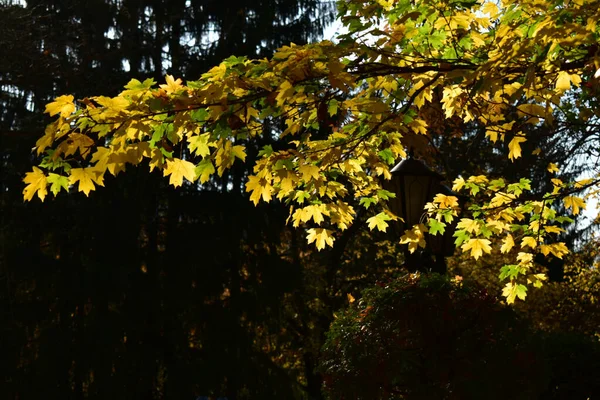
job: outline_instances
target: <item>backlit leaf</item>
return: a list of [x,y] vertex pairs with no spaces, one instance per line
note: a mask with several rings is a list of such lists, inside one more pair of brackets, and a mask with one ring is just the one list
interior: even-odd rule
[[457,228],[459,229],[463,229],[467,232],[477,234],[480,232],[480,223],[476,220],[474,220],[466,218],[462,218],[458,224],[457,223]]
[[530,236],[526,236],[528,237],[524,237],[521,242],[521,248],[523,248],[527,246],[531,247],[532,249],[536,247],[537,246],[537,242],[535,238]]
[[189,182],[193,182],[196,178],[195,168],[196,166],[192,163],[188,161],[176,158],[172,160],[167,160],[167,165],[163,173],[164,176],[170,176],[169,183],[175,187],[181,186],[183,182],[183,178],[187,179]]
[[208,141],[210,137],[210,133],[203,133],[205,134],[197,135],[193,136],[188,139],[189,147],[190,151],[194,154],[198,155],[204,158],[210,154],[210,150],[208,145]]
[[521,157],[521,150],[520,143],[526,142],[526,138],[521,136],[515,136],[510,142],[508,146],[509,150],[509,158],[514,161],[516,159],[520,157]]
[[23,180],[23,182],[27,184],[23,191],[24,199],[27,201],[31,201],[36,192],[38,196],[42,202],[47,194],[47,179],[45,175],[42,170],[36,167],[33,167],[33,172],[28,172]]
[[585,209],[586,209],[586,205],[584,201],[580,198],[575,196],[568,196],[563,199],[564,204],[567,209],[572,209],[573,214],[575,215],[579,214],[580,208]]
[[477,260],[478,258],[482,256],[484,252],[488,254],[491,252],[490,240],[484,239],[474,238],[476,239],[471,239],[467,242],[462,245],[461,248],[464,252],[471,251],[471,256]]
[[372,230],[376,227],[379,231],[385,232],[388,226],[388,224],[386,221],[392,220],[390,216],[383,212],[380,213],[368,219],[367,220],[368,226],[370,230]]
[[69,183],[69,177],[63,176],[53,173],[49,173],[47,180],[48,183],[51,184],[50,190],[55,196],[59,193],[61,189],[68,191]]
[[215,169],[212,161],[208,158],[204,158],[195,168],[195,176],[199,177],[200,182],[203,183],[207,182],[210,178],[211,175],[215,173]]
[[432,235],[437,235],[437,233],[444,234],[446,224],[433,218],[432,218],[428,220],[429,229],[429,233]]
[[78,191],[84,193],[87,197],[91,191],[95,190],[95,184],[102,186],[104,186],[103,181],[103,175],[94,168],[73,168],[70,172],[69,180],[69,184],[74,185],[78,182]]
[[332,247],[335,239],[332,235],[332,232],[329,230],[321,228],[312,228],[307,231],[308,232],[307,239],[309,244],[314,242],[316,246],[319,251],[323,249],[327,246]]
[[318,179],[320,175],[319,172],[320,172],[319,167],[312,165],[308,165],[304,164],[299,166],[299,171],[302,175],[302,179],[306,182],[310,181],[312,179]]
[[510,304],[514,303],[514,302],[517,297],[522,300],[525,300],[527,293],[527,288],[521,284],[517,284],[513,282],[509,282],[503,289],[502,294],[506,299],[507,303]]
[[501,252],[503,253],[507,253],[513,248],[515,244],[513,238],[511,234],[508,234],[503,240],[501,248]]
[[70,95],[64,95],[58,97],[52,102],[46,105],[45,112],[52,116],[53,116],[59,113],[61,117],[66,118],[74,112],[76,108],[74,102],[74,96]]
[[246,185],[246,192],[252,192],[250,199],[256,206],[262,197],[262,201],[269,202],[272,198],[273,188],[270,181],[264,178],[256,176],[250,176]]

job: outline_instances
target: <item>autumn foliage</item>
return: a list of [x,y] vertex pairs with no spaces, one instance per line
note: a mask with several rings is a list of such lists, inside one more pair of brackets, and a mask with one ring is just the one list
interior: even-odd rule
[[[600,4],[597,0],[557,1],[466,1],[351,0],[339,2],[339,14],[348,30],[336,43],[327,40],[303,46],[292,45],[280,48],[270,59],[254,60],[232,56],[194,80],[184,82],[169,75],[158,87],[153,79],[131,80],[117,97],[97,96],[76,101],[72,95],[62,95],[46,106],[46,113],[55,118],[37,142],[35,151],[41,160],[25,178],[24,200],[45,199],[49,192],[78,191],[88,195],[102,185],[107,174],[117,175],[129,166],[139,165],[162,172],[172,186],[202,185],[216,175],[221,176],[237,162],[244,162],[255,138],[272,134],[278,146],[265,145],[260,151],[245,185],[253,203],[277,201],[287,203],[292,226],[305,229],[307,240],[320,250],[335,243],[337,232],[347,229],[355,220],[358,206],[378,210],[368,221],[369,228],[384,231],[397,219],[385,202],[393,195],[382,189],[382,183],[390,177],[390,168],[411,150],[422,157],[431,159],[438,136],[458,134],[439,131],[438,126],[458,127],[461,135],[482,132],[472,140],[485,140],[492,151],[507,151],[507,164],[523,157],[543,157],[538,148],[526,153],[524,147],[532,130],[543,128],[566,136],[576,129],[597,132],[600,113],[597,100],[600,63],[598,19]],[[456,245],[475,259],[493,253],[504,254],[508,260],[499,277],[507,281],[503,293],[509,302],[525,298],[528,285],[540,286],[547,277],[533,263],[535,253],[563,258],[569,248],[557,238],[571,220],[560,209],[577,216],[586,206],[586,197],[598,194],[600,175],[592,170],[589,178],[567,182],[550,176],[552,191],[532,195],[532,182],[524,177],[512,183],[488,169],[484,174],[452,178],[454,190],[470,198],[460,217],[457,197],[439,194],[426,206],[424,222],[407,231],[400,241],[413,251],[425,245],[424,233],[441,234],[457,219]],[[559,171],[557,164],[548,164],[550,175]],[[273,121],[280,121],[274,130],[264,128]]]

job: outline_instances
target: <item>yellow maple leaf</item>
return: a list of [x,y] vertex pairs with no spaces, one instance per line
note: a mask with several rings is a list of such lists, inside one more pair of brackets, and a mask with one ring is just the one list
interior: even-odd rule
[[457,224],[457,228],[460,229],[465,229],[467,232],[472,233],[478,234],[480,231],[480,225],[478,221],[477,220],[473,220],[466,218],[462,218],[460,222]]
[[564,185],[563,181],[557,178],[552,178],[551,181],[555,186],[560,187]]
[[63,154],[65,157],[74,154],[78,151],[84,159],[89,155],[90,149],[94,144],[94,140],[86,135],[74,132],[69,134],[67,140],[63,140],[60,144],[56,149],[58,154]]
[[561,228],[556,226],[555,226],[548,225],[544,226],[545,231],[547,232],[559,234],[559,233],[564,232],[564,229]]
[[252,192],[250,198],[250,199],[256,206],[262,197],[263,201],[267,202],[271,201],[273,189],[270,179],[269,181],[266,177],[250,176],[246,185],[246,192]]
[[151,158],[152,154],[149,143],[147,142],[139,142],[137,143],[129,144],[124,147],[124,162],[135,165],[139,164],[143,159],[145,157]]
[[464,178],[460,177],[457,177],[453,182],[452,190],[457,192],[461,190],[464,186],[465,185],[465,181]]
[[586,178],[588,179],[584,179],[577,181],[574,182],[574,187],[577,188],[582,188],[592,183],[594,179],[590,178]]
[[211,175],[215,172],[215,169],[210,158],[205,158],[196,166],[195,171],[196,176],[198,176],[201,183],[205,183],[209,180]]
[[210,155],[210,152],[208,140],[210,136],[209,132],[204,134],[192,136],[193,137],[188,138],[188,148],[192,154],[196,154],[204,158],[206,156]]
[[558,242],[560,243],[549,244],[551,245],[546,245],[544,244],[540,246],[540,250],[544,256],[546,256],[551,253],[555,256],[560,259],[562,259],[563,255],[565,255],[569,253],[569,251],[564,242]]
[[579,86],[581,82],[580,76],[576,74],[570,74],[566,71],[560,71],[557,77],[556,86],[555,86],[558,91],[563,92],[569,90],[572,84],[575,86]]
[[424,238],[424,234],[428,231],[426,226],[424,224],[420,224],[415,226],[410,230],[406,230],[403,235],[400,239],[400,244],[407,244],[410,253],[414,253],[419,247],[424,248],[426,247],[426,242]]
[[306,182],[310,181],[311,179],[315,179],[315,180],[319,179],[320,176],[319,171],[320,173],[319,167],[312,165],[308,165],[304,164],[306,165],[301,165],[298,167],[299,171],[302,175],[302,179]]
[[421,108],[425,103],[425,101],[431,102],[432,98],[432,89],[431,87],[427,87],[423,89],[422,89],[420,93],[415,97],[414,103],[416,107]]
[[163,154],[158,148],[155,148],[151,150],[151,159],[149,162],[149,168],[151,173],[155,168],[162,169],[162,168],[164,164],[164,158],[165,158]]
[[560,71],[558,74],[555,87],[558,90],[562,92],[569,90],[571,86],[571,82],[570,75],[567,71]]
[[101,163],[97,163],[95,167],[97,171],[107,170],[114,176],[123,171],[125,171],[127,156],[123,150],[117,151],[113,145],[111,145],[107,159],[106,164]]
[[513,194],[512,194],[501,192],[497,192],[494,196],[490,202],[489,207],[492,208],[499,207],[505,204],[509,204],[517,197]]
[[287,79],[280,85],[278,94],[276,97],[276,101],[278,106],[282,106],[286,99],[290,97],[295,93],[295,89],[291,82],[290,83]]
[[43,171],[37,167],[33,167],[33,172],[28,172],[23,180],[23,182],[28,184],[23,191],[24,200],[31,201],[34,195],[37,194],[41,201],[44,201],[45,197],[47,194],[47,178]]
[[109,161],[109,157],[111,153],[109,149],[105,147],[99,146],[98,146],[92,156],[90,163],[94,164],[95,162],[95,166],[99,171],[100,167],[104,167],[105,168]]
[[538,104],[527,104],[522,104],[517,107],[518,112],[516,113],[521,117],[528,117],[528,122],[535,124],[540,120],[538,118],[547,118],[546,110],[544,107]]
[[510,229],[509,225],[504,222],[500,220],[495,220],[488,218],[485,223],[488,229],[495,233],[499,234],[506,230]]
[[458,202],[458,198],[455,196],[448,196],[440,193],[435,196],[433,203],[439,203],[439,207],[443,209],[450,208],[458,207],[459,206]]
[[503,288],[502,295],[507,298],[507,303],[510,304],[514,303],[514,302],[517,297],[521,299],[521,300],[525,300],[527,293],[527,289],[524,285],[513,282],[510,282]]
[[343,230],[347,229],[349,225],[353,223],[355,212],[353,207],[349,205],[338,200],[336,204],[329,204],[328,206],[331,223],[336,224],[339,229]]
[[486,2],[483,6],[481,11],[487,14],[488,14],[490,18],[496,18],[499,12],[498,6],[492,2]]
[[490,138],[490,139],[494,144],[498,139],[498,133],[499,135],[498,127],[488,127],[488,128],[485,133],[485,136]]
[[537,246],[537,242],[535,238],[530,236],[526,236],[528,237],[524,237],[521,242],[521,248],[523,248],[527,246],[531,247],[532,249],[536,247]]
[[280,189],[277,197],[281,200],[284,197],[289,194],[294,190],[296,178],[296,175],[288,171],[287,176],[282,179],[280,183]]
[[470,176],[467,181],[470,183],[480,184],[484,184],[488,182],[490,180],[484,175],[479,175],[477,176]]
[[221,64],[212,68],[205,74],[204,75],[209,78],[208,79],[209,82],[216,82],[220,81],[225,77],[227,70],[227,66],[223,63],[221,63]]
[[491,252],[490,240],[484,239],[474,238],[476,239],[470,239],[468,242],[464,243],[461,247],[464,253],[471,250],[471,256],[477,260],[480,256],[482,256],[484,252],[488,254]]
[[45,112],[52,116],[59,114],[63,118],[67,117],[73,113],[76,108],[74,102],[74,96],[70,95],[64,95],[56,98],[54,102],[47,104],[45,108]]
[[298,227],[301,222],[308,222],[312,218],[316,224],[320,225],[324,220],[323,214],[327,215],[328,213],[326,209],[324,204],[314,204],[296,210],[292,218],[294,227]]
[[245,151],[245,147],[240,145],[235,145],[237,146],[233,146],[231,150],[233,155],[243,161],[245,161],[246,155]]
[[506,253],[510,251],[514,245],[515,245],[514,240],[511,234],[509,234],[503,239],[503,243],[500,250],[501,250],[502,253]]
[[307,230],[308,233],[307,238],[309,244],[314,242],[318,250],[324,249],[326,245],[333,247],[333,245],[335,238],[331,235],[331,231],[326,229],[320,228],[312,228]]
[[559,169],[557,165],[553,163],[549,163],[547,168],[548,172],[553,173],[555,173],[559,171]]
[[567,209],[571,209],[573,210],[573,214],[575,215],[579,214],[579,212],[580,208],[585,209],[586,209],[586,205],[584,201],[580,198],[575,196],[568,196],[563,199],[564,204]]
[[48,125],[45,129],[45,134],[36,141],[37,154],[40,155],[45,149],[53,144],[55,140],[65,135],[70,129],[69,124],[60,119],[59,119]]
[[415,119],[408,125],[415,133],[425,135],[427,134],[427,125],[426,121],[419,119]]
[[385,232],[389,224],[385,221],[388,221],[392,219],[392,218],[384,212],[382,212],[368,219],[367,221],[369,229],[373,230],[376,226],[379,231]]
[[165,78],[166,82],[166,84],[162,84],[161,83],[160,88],[164,89],[167,94],[170,94],[182,89],[183,88],[182,84],[182,80],[178,78],[176,81],[173,76],[167,74]]
[[47,133],[38,139],[36,142],[37,155],[40,155],[46,148],[51,146],[54,142],[55,136],[54,132],[50,132],[52,133]]
[[521,150],[520,143],[525,142],[526,138],[522,136],[515,136],[511,141],[508,146],[509,150],[509,156],[507,157],[513,161],[518,158],[521,157]]
[[167,165],[163,172],[163,175],[166,176],[170,175],[169,183],[176,187],[182,186],[183,178],[185,178],[192,183],[196,178],[195,169],[195,165],[188,161],[176,158],[172,160],[167,160]]
[[519,252],[517,256],[517,260],[518,260],[520,265],[525,266],[527,267],[532,265],[533,261],[533,257],[534,257],[532,253],[520,252]]
[[293,222],[293,226],[296,227],[300,226],[301,222],[305,222],[309,220],[310,216],[305,212],[304,208],[300,208],[295,210],[295,211],[291,217]]
[[87,197],[91,191],[95,190],[95,183],[101,186],[104,186],[103,181],[103,175],[97,170],[93,167],[89,168],[74,168],[70,170],[69,184],[73,185],[78,182],[79,182],[78,188],[79,192],[83,192]]
[[108,117],[116,115],[121,112],[130,104],[129,100],[123,97],[119,96],[113,98],[105,96],[97,96],[93,98],[97,103],[106,108],[103,113],[105,117]]

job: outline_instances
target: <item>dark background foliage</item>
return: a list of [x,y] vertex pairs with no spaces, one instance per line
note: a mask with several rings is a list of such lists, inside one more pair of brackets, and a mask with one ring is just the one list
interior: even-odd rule
[[600,347],[597,342],[582,334],[544,333],[533,329],[529,322],[501,303],[479,285],[461,280],[453,281],[443,276],[433,274],[421,276],[404,275],[379,284],[363,292],[361,300],[338,316],[327,335],[327,340],[323,348],[322,370],[325,380],[325,389],[330,399],[461,399],[503,399],[509,396],[515,399],[581,399],[592,398],[600,394],[600,379],[595,372],[600,368]]
[[[202,1],[127,0],[121,1],[31,1],[24,5],[4,1],[0,10],[0,33],[1,229],[1,288],[0,397],[19,399],[47,398],[190,399],[203,395],[235,398],[319,398],[320,384],[313,370],[319,345],[307,324],[322,311],[305,306],[315,287],[297,259],[305,244],[285,227],[283,207],[254,207],[248,200],[241,183],[246,173],[243,166],[201,188],[189,187],[177,191],[167,188],[160,176],[133,168],[90,197],[64,196],[42,203],[22,203],[20,179],[32,164],[31,149],[47,122],[43,114],[45,104],[59,94],[72,93],[78,99],[97,94],[114,95],[132,78],[164,80],[165,73],[192,79],[232,54],[264,58],[281,45],[318,39],[334,15],[333,4],[314,0]],[[303,322],[295,328],[288,326],[298,320]],[[284,236],[293,241],[284,247]],[[318,329],[327,329],[327,318]]]

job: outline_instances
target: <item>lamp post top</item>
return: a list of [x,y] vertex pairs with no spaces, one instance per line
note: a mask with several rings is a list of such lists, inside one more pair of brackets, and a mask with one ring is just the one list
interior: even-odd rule
[[443,176],[427,167],[422,161],[410,157],[401,161],[396,165],[392,168],[391,173],[397,175],[430,176],[439,179],[440,181],[444,180]]

